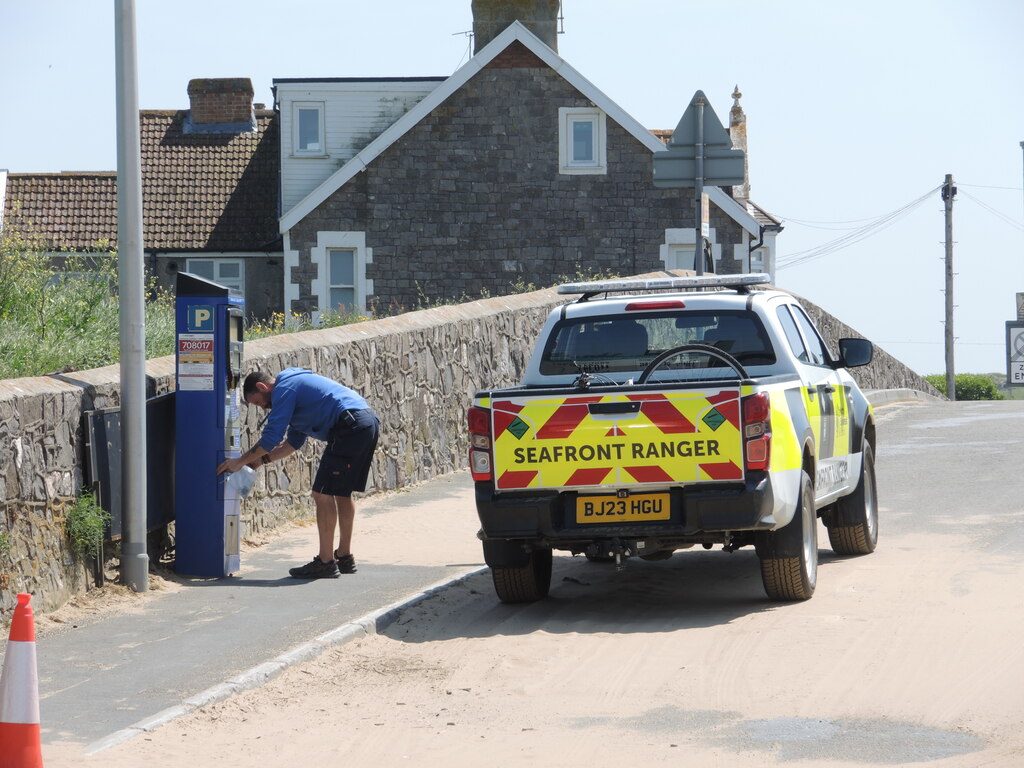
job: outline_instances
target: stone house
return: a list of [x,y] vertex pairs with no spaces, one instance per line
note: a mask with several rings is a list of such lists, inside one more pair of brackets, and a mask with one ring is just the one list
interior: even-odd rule
[[[449,78],[363,79],[274,79],[274,93],[281,120],[281,175],[285,310],[306,313],[330,310],[412,308],[426,301],[450,300],[508,293],[514,284],[545,286],[581,272],[625,275],[694,266],[693,189],[655,189],[652,180],[654,154],[665,149],[664,137],[640,125],[557,54],[555,19],[558,0],[479,0],[473,3],[475,55]],[[711,198],[711,236],[716,272],[771,271],[778,222],[745,198],[745,184],[736,198],[732,189],[706,188]],[[735,140],[745,142],[745,124],[738,96],[731,119]],[[533,22],[517,22],[516,12]]]

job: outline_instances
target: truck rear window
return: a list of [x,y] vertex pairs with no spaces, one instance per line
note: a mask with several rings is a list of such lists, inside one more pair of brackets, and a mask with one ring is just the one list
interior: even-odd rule
[[[700,312],[695,311],[681,314],[676,310],[662,313],[655,312],[626,316],[618,314],[564,320],[556,325],[545,347],[540,365],[540,373],[544,375],[576,374],[582,372],[624,372],[641,371],[661,353],[686,344],[709,344],[729,353],[745,366],[775,364],[776,357],[760,319],[756,314],[740,311]],[[704,355],[681,355],[677,361],[667,361],[667,367],[691,368],[720,366],[725,364]]]

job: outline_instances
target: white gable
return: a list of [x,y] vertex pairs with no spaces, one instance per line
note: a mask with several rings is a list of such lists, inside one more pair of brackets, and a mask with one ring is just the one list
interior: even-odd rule
[[[447,78],[404,78],[332,79],[326,78],[308,80],[274,79],[275,98],[280,107],[281,165],[281,211],[288,212],[387,128],[443,82]],[[296,107],[311,105],[322,110],[326,129],[322,154],[295,157],[292,141],[298,128],[294,124]]]
[[460,88],[514,41],[519,41],[639,141],[653,152],[666,150],[664,144],[568,64],[538,38],[519,22],[515,22],[473,56],[468,62],[389,127],[284,215],[280,218],[280,232],[287,232],[363,169],[379,155],[411,129]]

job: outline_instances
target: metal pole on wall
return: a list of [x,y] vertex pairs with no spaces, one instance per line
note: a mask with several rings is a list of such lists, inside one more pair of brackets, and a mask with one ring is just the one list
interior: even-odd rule
[[122,541],[121,566],[122,581],[136,592],[148,591],[149,560],[147,551],[146,420],[146,403],[142,194],[137,74],[135,0],[115,0],[115,36],[117,137],[118,257],[120,324],[120,379],[122,434],[122,509],[124,537]]
[[956,193],[956,189],[953,185],[953,176],[947,173],[941,194],[945,204],[945,360],[946,390],[947,398],[956,401],[955,384],[953,315],[954,306],[953,299],[953,250],[952,219],[953,199]]
[[697,125],[696,130],[696,150],[695,155],[696,163],[695,196],[695,241],[694,262],[696,275],[703,276],[704,247],[702,227],[702,207],[704,172],[704,99],[698,95],[695,100]]

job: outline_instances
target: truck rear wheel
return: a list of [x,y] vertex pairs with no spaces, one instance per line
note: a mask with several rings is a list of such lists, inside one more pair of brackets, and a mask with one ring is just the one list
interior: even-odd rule
[[834,552],[841,555],[860,555],[872,553],[877,546],[878,534],[878,515],[873,450],[870,444],[865,443],[862,458],[862,468],[860,480],[854,492],[836,502],[834,513],[826,519],[830,543]]
[[805,470],[801,475],[801,487],[796,513],[790,523],[777,531],[767,534],[768,540],[763,549],[759,548],[762,581],[767,594],[771,599],[792,601],[810,599],[815,589],[818,557],[817,544],[817,521],[810,478]]
[[529,552],[527,564],[521,567],[491,566],[492,578],[497,595],[503,603],[519,603],[532,602],[545,598],[549,593],[552,569],[552,549],[540,549]]

